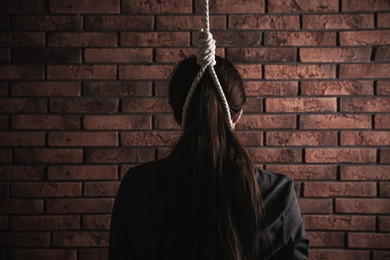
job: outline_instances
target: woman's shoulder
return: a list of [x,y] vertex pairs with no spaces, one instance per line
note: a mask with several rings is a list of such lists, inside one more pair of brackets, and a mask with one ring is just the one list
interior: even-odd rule
[[283,214],[283,213],[289,205],[294,195],[294,183],[291,177],[282,174],[269,171],[262,169],[257,169],[257,178],[263,201],[263,204],[265,208],[272,211],[277,214]]

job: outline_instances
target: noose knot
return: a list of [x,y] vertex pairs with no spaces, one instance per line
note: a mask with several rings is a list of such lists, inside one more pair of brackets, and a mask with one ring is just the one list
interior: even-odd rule
[[216,64],[215,57],[216,46],[216,42],[213,38],[213,36],[210,31],[204,30],[202,29],[199,34],[199,40],[196,58],[197,56],[197,61],[198,65],[203,66],[213,66]]

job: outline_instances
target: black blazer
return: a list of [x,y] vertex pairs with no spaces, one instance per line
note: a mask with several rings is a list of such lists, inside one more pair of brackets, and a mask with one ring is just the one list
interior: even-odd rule
[[[148,259],[157,259],[153,255],[155,249],[153,245],[162,242],[157,240],[169,231],[165,230],[160,216],[156,215],[156,208],[160,208],[165,205],[160,205],[158,196],[163,180],[167,175],[169,160],[163,159],[144,164],[130,169],[121,182],[116,198],[112,214],[109,247],[109,259],[137,259],[141,260]],[[258,181],[262,194],[266,227],[263,234],[270,242],[259,258],[264,260],[307,259],[309,241],[306,236],[300,211],[292,179],[284,175],[274,173],[260,169],[257,170]]]

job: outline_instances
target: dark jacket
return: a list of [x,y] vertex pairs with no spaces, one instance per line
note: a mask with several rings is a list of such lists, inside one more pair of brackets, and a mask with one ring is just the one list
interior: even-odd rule
[[[160,187],[166,177],[168,160],[162,159],[132,168],[125,176],[122,181],[117,194],[112,214],[109,247],[109,259],[137,259],[141,260],[155,259],[155,245],[162,244],[161,238],[170,231],[164,229],[163,217],[158,215],[158,211],[164,207],[159,198]],[[270,243],[259,259],[269,260],[290,259],[307,259],[309,242],[306,236],[299,207],[295,193],[292,179],[284,175],[273,173],[258,168],[258,181],[262,194],[266,227],[264,234]]]

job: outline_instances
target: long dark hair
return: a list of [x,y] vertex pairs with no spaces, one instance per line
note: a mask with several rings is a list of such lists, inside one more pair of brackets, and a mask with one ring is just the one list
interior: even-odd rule
[[[175,206],[177,230],[172,242],[176,245],[175,259],[210,259],[241,260],[254,259],[258,257],[261,246],[260,236],[262,209],[261,197],[254,166],[229,124],[214,85],[207,70],[199,83],[190,103],[182,136],[170,156],[174,162],[175,182]],[[172,75],[169,88],[169,98],[176,122],[180,124],[185,100],[193,80],[200,68],[194,56],[180,62]],[[246,100],[242,79],[233,65],[224,58],[216,57],[215,70],[223,89],[230,108],[232,117],[237,118]]]

